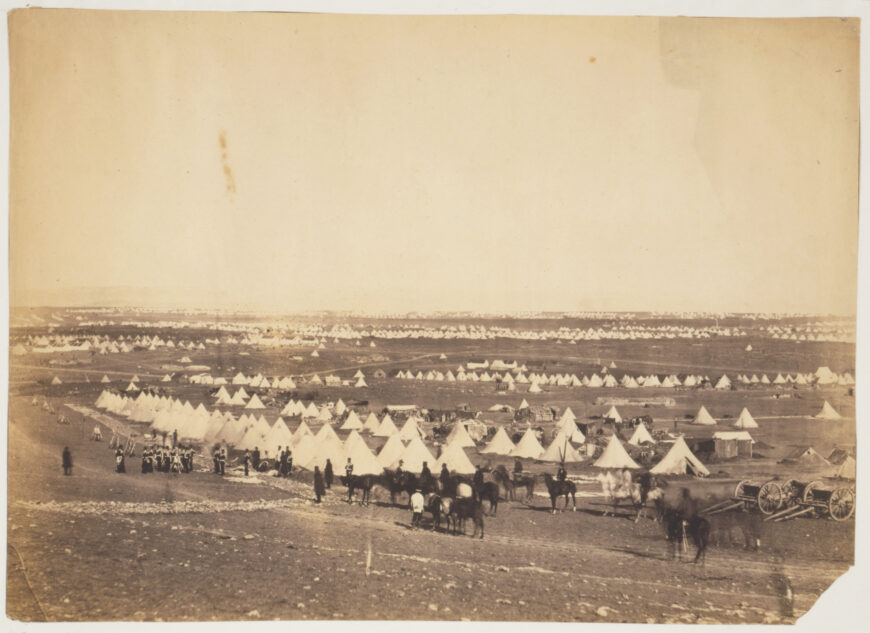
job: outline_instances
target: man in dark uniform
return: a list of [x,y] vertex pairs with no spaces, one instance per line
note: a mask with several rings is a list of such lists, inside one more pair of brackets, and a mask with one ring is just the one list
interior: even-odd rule
[[286,453],[286,466],[285,464],[286,472],[285,477],[290,477],[292,473],[293,463],[292,451],[288,447]]
[[439,477],[441,485],[442,491],[446,490],[447,486],[449,485],[450,479],[450,475],[448,470],[446,464],[442,463],[441,471]]
[[561,463],[557,472],[557,480],[561,482],[565,481],[567,477],[567,473],[564,464],[565,463]]
[[482,468],[478,463],[474,474],[472,483],[472,487],[475,491],[479,490],[483,487],[484,481],[484,474]]
[[395,480],[398,481],[402,475],[404,471],[403,470],[403,460],[399,460],[398,464],[395,471]]
[[225,472],[225,466],[227,457],[226,454],[225,449],[222,448],[219,455],[219,461],[220,475],[224,476]]
[[214,469],[214,474],[220,474],[220,448],[216,448],[213,455]]
[[255,471],[259,471],[261,456],[259,448],[256,445],[255,448],[251,455],[253,468]]
[[250,454],[246,449],[244,456],[244,475],[247,477],[249,474],[249,467],[251,462],[251,458]]
[[150,447],[146,446],[143,450],[141,458],[141,474],[148,474],[148,462],[150,459]]
[[523,473],[523,467],[521,461],[519,457],[518,456],[515,460],[513,471],[514,475]]
[[122,449],[118,448],[115,453],[116,467],[116,473],[125,473],[124,453]]
[[283,446],[278,448],[278,477],[287,477],[287,450]]
[[331,489],[331,485],[333,480],[334,473],[333,472],[333,467],[330,459],[328,458],[325,465],[324,472],[324,481],[326,489]]
[[320,503],[322,497],[325,493],[323,478],[318,466],[315,466],[314,473],[314,490],[316,498],[316,503]]
[[422,465],[421,474],[421,481],[427,481],[433,477],[429,469],[428,465],[425,460]]
[[70,476],[72,471],[72,462],[71,453],[68,447],[64,447],[62,454],[62,465],[65,476]]

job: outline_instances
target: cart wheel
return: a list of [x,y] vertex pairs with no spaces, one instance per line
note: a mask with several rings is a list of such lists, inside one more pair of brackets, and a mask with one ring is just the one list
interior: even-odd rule
[[802,501],[805,503],[809,503],[813,498],[812,490],[817,489],[822,485],[821,481],[816,480],[812,481],[805,486]]
[[751,485],[751,482],[747,480],[742,480],[735,486],[734,497],[739,498],[743,496],[743,492],[744,486],[748,484]]
[[845,521],[853,515],[855,507],[855,493],[849,488],[838,488],[832,491],[828,504],[828,508],[831,518],[837,521]]
[[757,497],[758,508],[763,513],[768,515],[778,510],[782,505],[784,497],[783,492],[779,485],[772,481],[764,484],[759,490]]

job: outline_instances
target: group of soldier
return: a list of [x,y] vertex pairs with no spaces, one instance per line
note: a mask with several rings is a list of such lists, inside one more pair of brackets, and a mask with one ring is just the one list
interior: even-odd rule
[[213,453],[213,462],[214,474],[224,475],[227,458],[226,447],[216,447]]
[[145,446],[142,453],[141,474],[147,474],[157,472],[189,473],[193,471],[195,450],[190,446],[181,446],[169,447],[164,445],[158,446]]

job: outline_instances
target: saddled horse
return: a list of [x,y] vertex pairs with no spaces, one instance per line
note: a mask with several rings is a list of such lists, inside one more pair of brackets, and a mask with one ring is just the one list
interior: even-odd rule
[[558,497],[565,496],[565,504],[564,509],[567,509],[568,500],[569,494],[573,503],[573,511],[576,511],[576,486],[574,482],[569,480],[560,481],[553,478],[549,473],[544,473],[544,479],[551,501],[553,515],[556,511],[556,505]]
[[516,501],[516,488],[526,488],[525,502],[530,502],[533,496],[535,484],[535,477],[533,474],[521,473],[515,473],[511,476],[504,465],[498,465],[492,472],[493,479],[505,489],[505,497],[512,501]]
[[358,489],[362,494],[359,503],[361,505],[369,505],[370,499],[371,491],[375,483],[376,475],[352,475],[350,476],[340,476],[339,479],[342,484],[348,488],[348,503],[350,503]]
[[437,483],[434,477],[430,475],[426,477],[419,477],[413,473],[406,471],[397,474],[395,471],[385,470],[382,474],[376,477],[373,482],[373,485],[379,485],[389,491],[392,504],[397,505],[397,495],[405,492],[408,496],[407,506],[410,507],[410,497],[418,488],[425,494],[435,492]]
[[[603,509],[602,517],[610,514],[615,516],[617,507],[624,501],[635,510],[635,523],[637,523],[642,515],[646,515],[647,502],[655,502],[663,497],[663,488],[668,484],[648,473],[642,473],[635,481],[623,482],[608,471],[607,473],[597,476],[602,485],[602,492],[605,498],[605,502],[610,501],[612,507]],[[659,516],[654,516],[655,521]]]

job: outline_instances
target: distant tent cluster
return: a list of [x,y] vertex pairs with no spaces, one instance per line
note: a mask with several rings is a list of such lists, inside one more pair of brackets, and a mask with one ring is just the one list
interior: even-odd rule
[[[486,382],[507,383],[512,390],[518,385],[530,385],[529,390],[533,393],[540,393],[542,386],[605,388],[621,387],[625,388],[656,387],[662,388],[695,387],[709,384],[720,390],[730,390],[735,383],[727,374],[723,374],[714,383],[708,376],[688,374],[680,376],[676,374],[663,375],[632,376],[626,373],[618,381],[604,366],[601,372],[579,377],[575,374],[564,374],[529,373],[526,365],[516,366],[515,362],[509,365],[496,361],[501,364],[477,363],[468,363],[465,367],[459,366],[456,371],[432,369],[426,371],[398,370],[396,378],[408,380],[447,382]],[[750,385],[809,385],[813,384],[828,385],[854,385],[854,379],[848,372],[838,375],[823,367],[814,374],[778,375],[772,379],[765,374],[748,376],[740,373],[735,379],[737,384]],[[486,371],[497,367],[510,369],[503,373]]]
[[127,336],[121,335],[113,339],[105,335],[85,337],[69,335],[27,337],[27,346],[21,343],[16,344],[12,349],[13,354],[18,355],[26,354],[28,350],[37,353],[91,352],[103,355],[108,354],[128,353],[136,351],[154,351],[160,349],[206,350],[206,343],[220,344],[218,340],[208,339],[204,341],[164,340],[157,336]]

